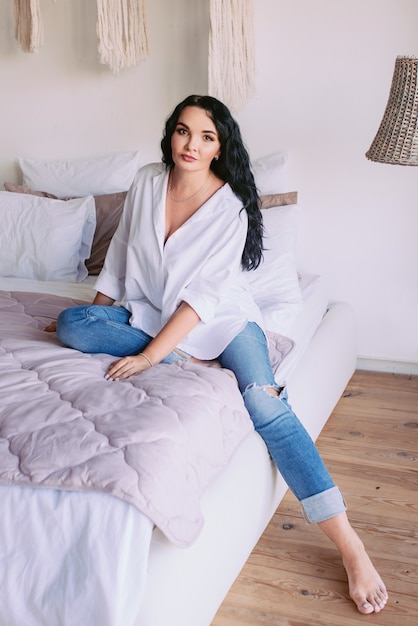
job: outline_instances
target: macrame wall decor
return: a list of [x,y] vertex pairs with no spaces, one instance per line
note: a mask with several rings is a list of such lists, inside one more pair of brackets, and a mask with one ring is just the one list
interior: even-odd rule
[[98,50],[100,62],[108,65],[114,73],[118,73],[120,69],[137,65],[141,61],[147,58],[149,50],[146,22],[145,0],[97,0],[97,24]]
[[208,70],[209,94],[221,100],[234,112],[240,110],[253,90],[255,74],[255,66],[253,12],[253,0],[210,0],[209,66]]
[[34,53],[39,51],[43,43],[43,25],[39,5],[39,0],[14,0],[14,23],[15,37],[24,52]]
[[[145,0],[97,0],[97,23],[96,28],[98,40],[98,52],[100,62],[108,65],[114,73],[118,73],[122,68],[134,66],[147,58],[149,52],[146,19]],[[14,15],[15,37],[24,52],[38,52],[43,45],[43,25],[40,10],[40,0],[14,0]]]

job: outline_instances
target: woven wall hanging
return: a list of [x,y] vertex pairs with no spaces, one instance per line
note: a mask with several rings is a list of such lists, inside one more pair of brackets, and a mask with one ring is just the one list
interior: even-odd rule
[[[118,73],[122,68],[134,66],[147,57],[149,52],[146,18],[145,0],[97,0],[97,20],[96,29],[98,40],[98,52],[100,62],[108,65],[114,73]],[[14,0],[14,15],[15,37],[24,52],[38,52],[43,44],[43,25],[40,10],[39,0]]]
[[39,4],[39,0],[14,0],[14,27],[15,37],[24,52],[34,53],[39,51],[43,44],[43,26]]
[[241,109],[253,90],[255,74],[255,52],[253,16],[253,0],[210,0],[209,66],[208,71],[209,94],[221,100],[235,112]]
[[114,73],[118,73],[120,69],[134,66],[147,57],[149,52],[146,18],[145,0],[97,0],[97,24],[98,50],[100,62],[108,65]]

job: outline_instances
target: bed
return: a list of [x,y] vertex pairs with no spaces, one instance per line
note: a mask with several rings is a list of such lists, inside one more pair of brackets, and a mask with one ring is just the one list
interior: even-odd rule
[[[8,183],[0,194],[0,208],[4,216],[0,258],[0,505],[0,626],[53,626],[78,624],[112,626],[209,626],[218,608],[272,516],[287,488],[273,464],[262,440],[253,429],[232,375],[215,364],[188,363],[157,366],[127,382],[108,382],[102,376],[112,358],[107,355],[84,355],[61,346],[54,336],[42,330],[63,307],[93,299],[95,279],[120,212],[131,174],[138,168],[138,153],[87,162],[39,162],[21,159],[23,183]],[[315,440],[354,371],[356,357],[354,316],[348,303],[329,303],[321,276],[298,274],[295,256],[297,222],[300,210],[283,179],[288,156],[280,151],[252,163],[262,193],[268,244],[264,265],[252,277],[252,287],[269,329],[271,356],[277,381],[288,385],[290,403]]]

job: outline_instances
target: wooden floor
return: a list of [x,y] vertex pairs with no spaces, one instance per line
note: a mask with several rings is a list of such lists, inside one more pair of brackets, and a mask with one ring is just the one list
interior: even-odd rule
[[349,626],[363,624],[378,626],[418,626],[418,376],[411,376],[357,371],[353,377],[318,440],[317,445],[335,481],[344,493],[351,522],[363,540],[389,591],[389,603],[382,612],[368,616],[360,615],[347,595],[346,575],[336,551],[315,525],[306,525],[293,496],[288,492],[213,621],[211,626]]

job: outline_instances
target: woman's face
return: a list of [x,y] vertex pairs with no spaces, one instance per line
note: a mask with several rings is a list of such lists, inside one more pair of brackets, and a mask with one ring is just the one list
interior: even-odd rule
[[195,106],[187,106],[181,113],[171,139],[172,158],[176,167],[189,171],[195,171],[209,169],[213,159],[219,156],[221,147],[216,127],[214,123],[205,110]]

